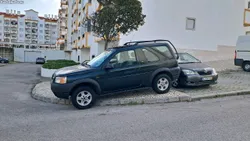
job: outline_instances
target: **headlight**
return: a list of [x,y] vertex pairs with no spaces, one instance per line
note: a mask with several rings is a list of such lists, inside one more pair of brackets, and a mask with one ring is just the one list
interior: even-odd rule
[[188,75],[192,75],[199,74],[197,72],[190,70],[182,70],[184,74]]
[[56,77],[55,79],[55,83],[62,84],[66,84],[67,82],[67,77]]
[[215,69],[213,68],[212,70],[214,75],[218,74],[217,73]]

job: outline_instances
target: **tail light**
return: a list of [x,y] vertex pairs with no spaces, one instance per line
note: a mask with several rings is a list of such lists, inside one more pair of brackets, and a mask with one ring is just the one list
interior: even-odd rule
[[238,58],[237,57],[237,53],[235,49],[235,52],[234,59]]

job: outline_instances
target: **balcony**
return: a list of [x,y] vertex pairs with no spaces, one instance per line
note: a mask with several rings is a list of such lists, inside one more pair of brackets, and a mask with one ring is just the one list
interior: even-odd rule
[[11,37],[10,34],[4,34],[4,38],[10,38]]
[[31,30],[26,30],[25,34],[26,33],[27,34],[31,34],[32,33]]
[[10,28],[6,28],[5,26],[4,31],[4,32],[8,32],[6,33],[10,32]]
[[66,35],[67,33],[66,29],[65,31],[64,29],[62,32],[61,30],[61,35]]
[[67,1],[69,0],[61,0],[61,4],[67,4]]
[[45,36],[45,40],[50,40],[50,37],[49,36]]
[[13,39],[17,39],[17,36],[16,35],[12,35],[11,38]]
[[10,39],[8,38],[4,38],[4,42],[10,42]]
[[17,41],[17,39],[11,39],[12,44],[13,43],[16,43]]
[[36,29],[32,29],[32,34],[37,34],[38,30]]
[[37,41],[37,37],[38,36],[34,35],[33,34],[32,39],[36,39]]
[[33,44],[37,44],[38,43],[37,40],[32,40],[31,43]]
[[51,26],[49,24],[45,24],[45,28],[49,29],[48,28]]
[[10,26],[10,23],[8,22],[4,22],[4,26]]
[[66,10],[68,7],[69,6],[65,4],[64,6],[63,4],[61,8],[64,10]]
[[25,43],[31,43],[31,40],[25,40]]
[[32,24],[32,28],[38,28],[38,24]]
[[17,31],[18,30],[11,30],[11,33],[15,33],[16,35]]

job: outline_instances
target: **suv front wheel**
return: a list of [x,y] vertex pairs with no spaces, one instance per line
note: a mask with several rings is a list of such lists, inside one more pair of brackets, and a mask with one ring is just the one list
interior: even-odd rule
[[87,109],[92,107],[96,100],[96,94],[94,90],[92,88],[88,87],[84,86],[86,87],[80,87],[75,90],[72,94],[71,99],[73,106],[77,108],[78,109]]
[[169,76],[165,74],[161,74],[161,75],[156,76],[154,80],[152,85],[153,85],[152,87],[155,92],[159,94],[163,94],[169,92],[170,89],[172,84],[171,81],[170,77]]

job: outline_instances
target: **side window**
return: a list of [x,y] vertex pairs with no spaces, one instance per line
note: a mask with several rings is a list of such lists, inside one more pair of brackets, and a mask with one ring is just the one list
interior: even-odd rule
[[145,56],[145,58],[148,63],[153,62],[159,61],[159,58],[154,54],[148,50],[146,49],[142,49],[143,52]]
[[123,68],[137,65],[138,63],[135,55],[135,51],[133,50],[129,50],[131,51],[126,51],[118,53],[116,56],[111,59],[109,63],[112,65],[113,65],[114,68]]
[[167,46],[159,46],[155,47],[152,47],[152,49],[161,54],[164,56],[166,56],[166,57],[171,59],[174,58],[174,57],[171,52]]

